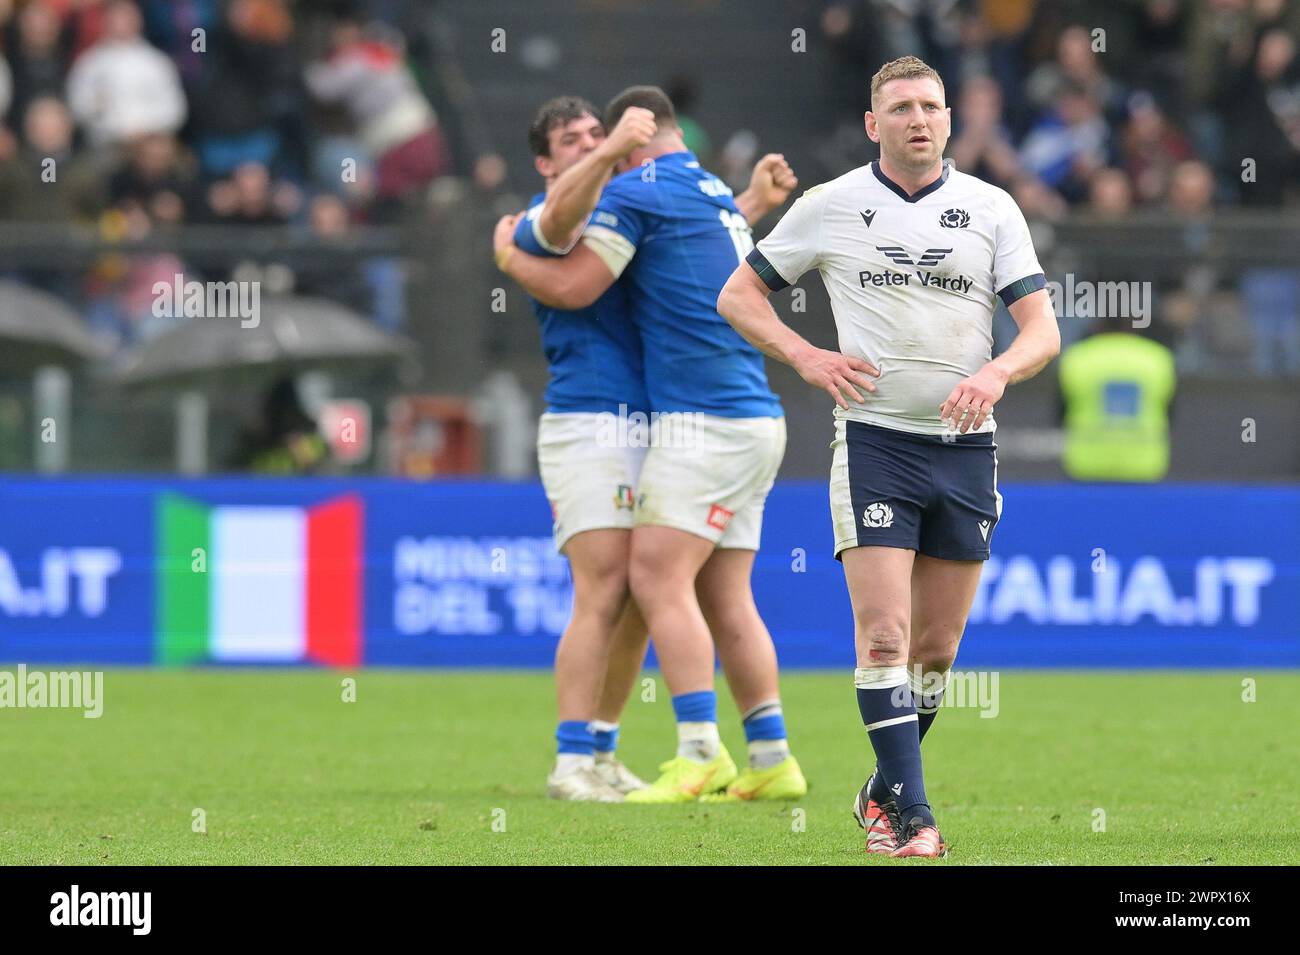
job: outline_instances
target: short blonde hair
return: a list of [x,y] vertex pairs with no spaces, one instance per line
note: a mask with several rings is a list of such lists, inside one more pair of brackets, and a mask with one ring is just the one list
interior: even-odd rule
[[929,78],[934,80],[943,92],[944,84],[937,71],[916,56],[907,55],[885,63],[874,75],[871,82],[871,104],[874,111],[881,88],[886,83],[894,80],[905,79]]

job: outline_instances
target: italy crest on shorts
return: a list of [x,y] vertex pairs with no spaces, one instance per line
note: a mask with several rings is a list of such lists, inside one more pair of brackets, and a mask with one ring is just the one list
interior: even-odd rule
[[614,500],[616,509],[620,509],[633,510],[635,502],[632,487],[625,484],[618,484]]

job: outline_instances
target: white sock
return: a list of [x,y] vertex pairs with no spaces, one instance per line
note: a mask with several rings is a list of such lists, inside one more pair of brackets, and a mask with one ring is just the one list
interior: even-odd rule
[[937,678],[932,673],[921,673],[918,666],[908,668],[907,681],[913,695],[915,705],[918,713],[934,713],[941,704],[949,681],[951,670],[942,671]]
[[752,740],[748,744],[749,765],[751,769],[758,770],[766,769],[776,765],[788,758],[790,754],[788,740],[784,739],[777,740]]
[[557,778],[563,777],[584,768],[594,768],[594,758],[591,754],[568,753],[557,753],[553,776]]
[[677,726],[679,739],[677,755],[700,763],[708,762],[717,757],[721,743],[716,722],[679,722]]

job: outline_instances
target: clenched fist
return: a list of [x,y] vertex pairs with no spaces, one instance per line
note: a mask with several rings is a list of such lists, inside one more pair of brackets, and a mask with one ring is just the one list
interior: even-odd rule
[[513,238],[518,223],[524,212],[504,216],[500,219],[495,227],[493,237],[494,255],[498,268],[504,270],[505,262],[516,247]]
[[763,156],[754,167],[749,185],[749,189],[761,202],[765,208],[776,208],[784,203],[793,189],[798,185],[798,179],[782,154],[770,153]]
[[613,130],[609,132],[606,138],[599,148],[611,162],[618,162],[624,159],[637,149],[646,146],[656,133],[657,127],[652,110],[640,107],[628,107],[620,118]]

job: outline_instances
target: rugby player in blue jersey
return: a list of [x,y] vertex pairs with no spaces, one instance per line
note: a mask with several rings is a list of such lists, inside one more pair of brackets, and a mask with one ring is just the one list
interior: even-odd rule
[[[646,627],[628,593],[629,540],[639,471],[649,440],[640,341],[625,311],[625,289],[616,285],[580,309],[559,309],[533,300],[551,376],[538,433],[539,468],[553,512],[556,546],[569,558],[574,578],[574,612],[557,648],[556,676],[559,717],[556,764],[548,779],[548,794],[555,798],[588,801],[613,801],[645,785],[615,758],[619,716],[644,659]],[[546,236],[572,233],[572,226],[557,225],[549,197],[572,187],[598,194],[613,164],[650,140],[656,127],[649,111],[632,110],[607,138],[594,106],[577,97],[561,97],[542,105],[529,131],[530,147],[548,190],[533,197],[526,215],[512,218],[501,229],[514,239],[506,244],[542,255],[560,251]],[[741,198],[756,217],[780,204],[795,184],[782,159],[768,155],[756,167],[755,184]]]
[[[756,188],[770,203],[780,204],[796,182],[779,156],[739,199],[686,149],[669,99],[655,87],[632,87],[617,96],[606,109],[605,123],[612,128],[647,111],[656,124],[653,138],[612,162],[616,174],[605,186],[596,158],[557,183],[533,234],[550,258],[513,248],[508,221],[497,232],[498,264],[541,302],[556,309],[581,309],[622,288],[642,345],[647,396],[655,419],[638,486],[629,567],[630,586],[654,639],[677,719],[678,755],[661,766],[662,776],[649,788],[628,793],[628,802],[679,802],[713,794],[726,799],[798,798],[807,785],[788,745],[779,696],[776,653],[753,600],[749,582],[759,541],[763,506],[784,453],[785,429],[781,405],[767,384],[762,355],[729,326],[714,308],[723,284],[753,246],[749,223],[768,210],[754,202]],[[750,765],[740,774],[718,736],[713,675],[715,646],[744,719]],[[580,242],[569,232],[580,226]]]
[[[555,668],[558,714],[556,763],[547,780],[548,796],[566,800],[612,802],[645,785],[615,757],[619,718],[645,657],[646,627],[628,594],[627,565],[636,481],[645,444],[625,431],[600,444],[595,438],[606,415],[626,423],[626,409],[646,411],[640,342],[625,312],[622,288],[613,288],[581,309],[563,311],[532,300],[550,373],[538,435],[539,470],[552,508],[555,543],[570,561],[574,586],[572,615],[557,647]],[[612,149],[615,157],[649,136],[630,124],[619,141],[608,141],[596,107],[578,97],[561,97],[542,104],[528,132],[529,145],[548,192],[561,174],[597,150]],[[547,193],[538,193],[530,202],[529,215],[519,220],[520,241],[528,244]]]

